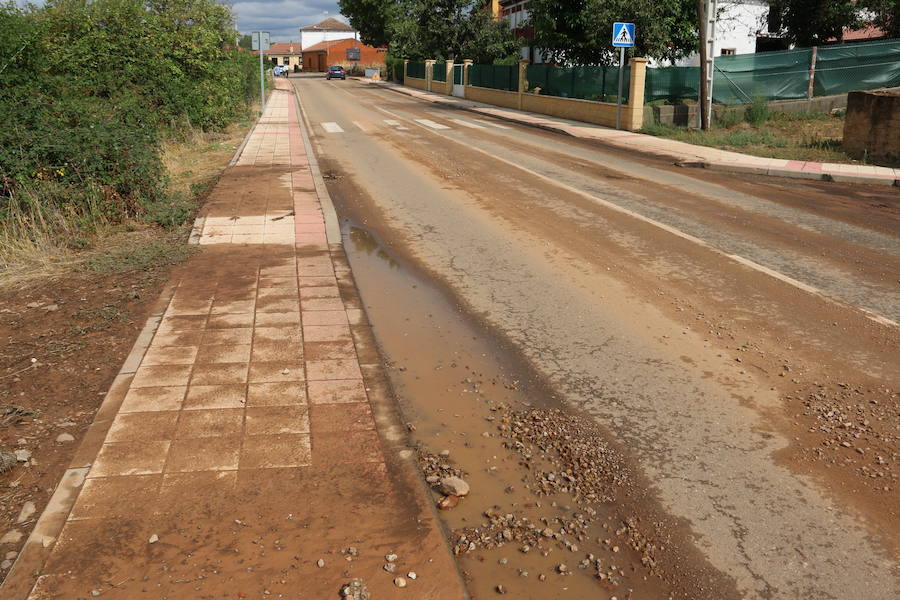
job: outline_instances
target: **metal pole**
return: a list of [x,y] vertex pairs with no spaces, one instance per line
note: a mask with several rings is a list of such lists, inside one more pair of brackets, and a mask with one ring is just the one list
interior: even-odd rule
[[708,77],[706,105],[706,127],[709,128],[712,122],[713,115],[712,110],[714,88],[715,54],[715,41],[717,17],[717,0],[709,0],[707,11],[707,24],[708,28],[707,39],[708,48],[707,52],[708,68]]
[[618,77],[617,113],[616,111],[616,129],[621,129],[622,94],[623,90],[624,62],[625,48],[620,46],[619,68]]
[[807,94],[808,99],[813,98],[814,94],[814,83],[816,66],[817,58],[817,46],[812,46],[811,57],[809,73],[809,78]]
[[262,114],[264,110],[265,106],[264,81],[263,57],[262,38],[262,33],[259,34],[260,40],[260,45],[259,55],[260,59],[259,63],[260,67],[260,84],[261,88],[260,92],[261,96],[260,113]]

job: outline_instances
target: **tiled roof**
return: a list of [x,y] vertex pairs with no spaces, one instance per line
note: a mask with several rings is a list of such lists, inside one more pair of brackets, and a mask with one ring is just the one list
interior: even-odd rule
[[352,27],[333,18],[328,18],[319,23],[301,28],[300,31],[355,31]]

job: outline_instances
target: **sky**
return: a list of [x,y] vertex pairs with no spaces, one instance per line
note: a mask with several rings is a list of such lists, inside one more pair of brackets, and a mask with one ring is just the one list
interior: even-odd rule
[[270,31],[272,42],[299,41],[299,28],[317,23],[330,17],[346,22],[345,18],[340,15],[336,0],[251,0],[234,2],[232,6],[236,14],[238,28],[241,33],[249,33],[253,31]]

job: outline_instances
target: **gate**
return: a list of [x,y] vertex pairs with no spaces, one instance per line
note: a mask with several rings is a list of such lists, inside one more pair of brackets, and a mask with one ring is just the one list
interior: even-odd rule
[[464,83],[464,64],[453,64],[453,78],[452,95],[456,97],[465,98]]

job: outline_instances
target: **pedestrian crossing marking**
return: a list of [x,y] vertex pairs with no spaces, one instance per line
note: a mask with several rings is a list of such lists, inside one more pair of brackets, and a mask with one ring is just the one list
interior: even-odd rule
[[475,119],[473,120],[483,124],[491,127],[495,127],[501,129],[512,129],[508,126],[493,122],[479,119]]
[[416,122],[426,126],[432,129],[439,130],[443,130],[450,129],[450,127],[441,124],[431,120],[427,119],[415,119]]
[[367,134],[371,132],[367,125],[365,125],[357,121],[352,121],[352,123],[364,133],[368,133]]
[[320,124],[324,130],[329,133],[343,133],[344,131],[337,123],[333,122],[324,122]]
[[409,129],[402,125],[399,121],[391,119],[384,119],[384,123],[398,130],[406,131]]
[[485,129],[485,126],[470,122],[459,119],[449,119],[453,122],[462,126],[478,129]]

